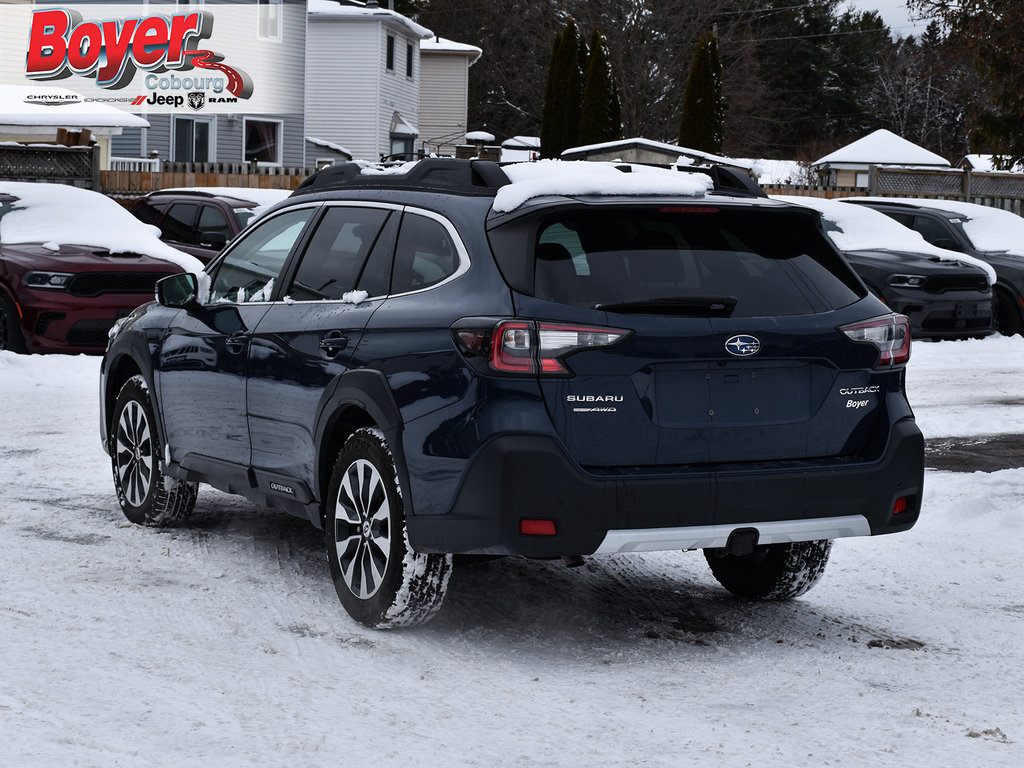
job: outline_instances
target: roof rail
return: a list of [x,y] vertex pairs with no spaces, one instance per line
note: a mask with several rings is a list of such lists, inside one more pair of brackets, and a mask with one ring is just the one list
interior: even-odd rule
[[761,197],[769,197],[762,188],[749,176],[722,165],[697,165],[693,166],[673,166],[677,171],[692,173],[702,173],[711,177],[714,183],[714,192],[725,194]]
[[467,195],[493,196],[499,188],[511,183],[507,176],[496,162],[475,159],[427,158],[414,163],[406,172],[372,170],[365,174],[366,165],[352,162],[332,165],[310,176],[293,192],[293,196],[341,188],[388,188],[436,191]]

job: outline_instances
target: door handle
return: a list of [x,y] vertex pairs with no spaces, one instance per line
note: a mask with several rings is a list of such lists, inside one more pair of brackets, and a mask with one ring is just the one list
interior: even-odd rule
[[245,349],[248,343],[248,336],[243,334],[236,334],[226,338],[225,345],[227,351],[233,354],[239,354]]
[[335,357],[348,345],[348,338],[343,335],[341,331],[331,331],[324,336],[319,343],[320,348],[322,349],[327,357]]

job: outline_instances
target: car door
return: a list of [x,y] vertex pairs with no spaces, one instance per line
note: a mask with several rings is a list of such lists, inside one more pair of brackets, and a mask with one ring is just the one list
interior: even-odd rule
[[251,454],[246,408],[246,378],[249,366],[249,347],[253,330],[271,307],[271,299],[290,253],[298,246],[308,225],[318,212],[318,205],[286,210],[268,219],[237,242],[201,279],[201,306],[180,311],[169,327],[160,347],[158,363],[159,388],[166,436],[172,459],[187,467],[225,481],[221,484],[246,483]]
[[387,295],[389,274],[400,210],[396,206],[351,203],[326,206],[301,255],[291,269],[279,297],[256,327],[251,346],[248,391],[248,420],[252,443],[252,464],[261,487],[270,495],[282,495],[303,503],[310,501],[308,481],[313,477],[316,457],[315,434],[321,403],[332,384],[352,363],[368,320]]

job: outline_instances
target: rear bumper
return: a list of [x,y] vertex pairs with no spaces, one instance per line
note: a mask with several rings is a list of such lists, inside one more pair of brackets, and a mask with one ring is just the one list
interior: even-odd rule
[[[893,533],[911,528],[919,516],[924,474],[923,437],[912,418],[894,424],[885,453],[875,461],[794,462],[715,468],[655,475],[641,471],[598,474],[585,471],[568,458],[554,439],[542,436],[511,436],[495,438],[479,451],[466,473],[452,509],[448,514],[411,516],[408,521],[411,544],[416,551],[491,554],[514,554],[541,557],[630,551],[724,546],[733,530],[755,528],[762,543]],[[553,521],[555,535],[525,535],[520,532],[522,519]],[[906,510],[894,515],[896,500],[906,499]]]

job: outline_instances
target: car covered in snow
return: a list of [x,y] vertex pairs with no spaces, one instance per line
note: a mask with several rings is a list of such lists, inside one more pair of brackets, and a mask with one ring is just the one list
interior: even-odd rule
[[300,516],[322,529],[330,573],[343,607],[359,622],[379,628],[421,624],[441,607],[455,555],[566,559],[657,550],[702,550],[713,575],[727,590],[747,598],[780,600],[802,595],[821,578],[835,538],[905,532],[921,511],[924,445],[903,387],[911,346],[909,322],[871,294],[825,235],[816,211],[768,198],[750,180],[722,167],[669,170],[624,164],[547,161],[500,166],[486,161],[436,158],[389,169],[343,164],[321,170],[234,240],[201,274],[174,275],[158,283],[158,300],[118,324],[101,367],[101,426],[122,511],[137,524],[164,525],[183,520],[194,507],[200,482]]
[[995,331],[992,307],[992,286],[996,280],[995,270],[985,262],[965,254],[937,247],[883,214],[867,208],[851,206],[838,201],[820,198],[789,196],[775,196],[781,200],[812,207],[821,213],[826,232],[869,288],[894,311],[909,317],[914,338],[959,339],[989,335]]
[[134,203],[130,211],[143,222],[157,226],[163,241],[208,263],[253,219],[266,209],[289,196],[290,190],[231,187],[198,187],[194,188],[167,189],[151,192]]
[[917,232],[926,240],[937,247],[962,253],[986,262],[994,268],[998,279],[993,287],[994,312],[997,330],[1004,335],[1024,334],[1024,218],[1008,211],[966,202],[913,198],[859,197],[844,199],[844,203],[868,207],[885,214],[904,226]]
[[0,350],[37,353],[103,353],[111,327],[134,308],[153,299],[155,283],[163,277],[200,267],[197,261],[159,241],[155,230],[132,217],[122,206],[101,194],[65,185],[0,181]]

